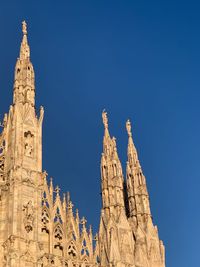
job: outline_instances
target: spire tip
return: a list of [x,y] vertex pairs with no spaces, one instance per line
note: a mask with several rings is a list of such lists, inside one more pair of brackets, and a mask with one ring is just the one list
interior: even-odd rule
[[126,123],[126,127],[128,135],[128,136],[132,136],[131,127],[131,123],[129,119],[128,119]]
[[108,128],[108,124],[107,111],[106,113],[105,108],[102,113],[102,117],[104,126],[106,128]]
[[24,35],[27,35],[27,24],[25,20],[22,22],[22,31]]

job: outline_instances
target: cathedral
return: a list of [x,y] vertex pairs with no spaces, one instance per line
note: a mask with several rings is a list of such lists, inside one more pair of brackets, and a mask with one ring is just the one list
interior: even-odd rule
[[130,121],[126,121],[128,139],[126,175],[124,178],[121,164],[118,155],[116,141],[109,133],[107,112],[103,111],[102,116],[104,129],[103,148],[100,167],[101,175],[101,184],[102,206],[98,233],[94,235],[91,227],[86,228],[86,218],[80,218],[78,210],[74,210],[69,195],[60,196],[60,187],[54,187],[52,179],[48,178],[46,172],[42,170],[42,129],[44,110],[42,106],[38,115],[36,115],[35,102],[35,80],[34,69],[30,59],[30,49],[27,38],[27,25],[23,21],[22,26],[23,35],[19,55],[15,67],[13,91],[13,102],[1,123],[0,142],[0,267],[110,267],[165,267],[165,252],[163,243],[159,238],[157,226],[153,224],[149,201],[149,197],[146,185],[146,180],[141,167],[133,140]]

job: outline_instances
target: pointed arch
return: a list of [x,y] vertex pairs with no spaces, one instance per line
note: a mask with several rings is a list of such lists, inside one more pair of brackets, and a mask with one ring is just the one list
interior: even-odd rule
[[54,223],[58,223],[63,224],[63,221],[61,213],[60,208],[57,206],[54,216]]
[[80,250],[81,257],[83,260],[87,259],[87,261],[90,256],[89,248],[88,243],[88,238],[85,236],[83,236],[81,243],[81,252]]

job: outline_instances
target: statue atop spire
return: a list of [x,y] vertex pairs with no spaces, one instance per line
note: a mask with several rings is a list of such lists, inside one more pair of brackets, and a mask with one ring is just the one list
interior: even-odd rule
[[131,166],[132,166],[132,163],[135,167],[137,165],[139,168],[140,164],[138,158],[137,151],[134,144],[132,136],[131,125],[131,123],[129,119],[128,119],[126,123],[126,128],[128,135],[128,161]]
[[23,35],[27,35],[27,24],[25,20],[22,22],[22,29]]
[[102,113],[103,124],[104,124],[105,129],[109,128],[108,127],[108,123],[107,112],[106,113],[105,108]]
[[129,119],[128,119],[126,123],[126,127],[129,138],[130,137],[132,136],[131,127],[131,123]]
[[23,60],[28,59],[29,61],[30,57],[30,49],[28,44],[27,35],[27,24],[24,20],[22,23],[22,29],[23,37],[20,50],[20,59]]

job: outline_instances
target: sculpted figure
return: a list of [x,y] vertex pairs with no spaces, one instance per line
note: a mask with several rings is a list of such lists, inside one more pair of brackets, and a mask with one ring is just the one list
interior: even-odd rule
[[24,216],[24,223],[26,231],[29,232],[33,230],[34,216],[34,208],[32,202],[33,201],[29,201],[26,205],[23,206]]

